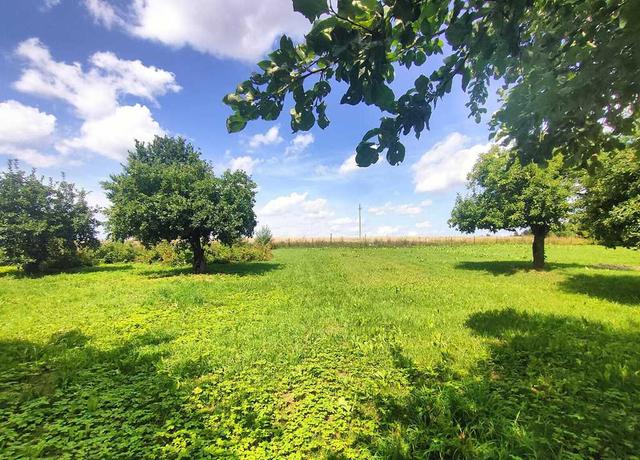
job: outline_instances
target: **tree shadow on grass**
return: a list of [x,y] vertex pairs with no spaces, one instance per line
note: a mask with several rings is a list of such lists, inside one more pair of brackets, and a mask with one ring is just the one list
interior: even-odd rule
[[446,360],[437,369],[421,370],[399,348],[391,351],[396,367],[404,371],[409,385],[408,392],[402,396],[379,397],[377,403],[381,427],[380,436],[368,445],[369,451],[384,458],[505,458],[513,456],[524,458],[553,458],[575,456],[581,458],[630,458],[640,450],[640,333],[619,331],[599,323],[568,317],[525,313],[508,309],[476,313],[468,319],[467,326],[477,334],[487,339],[490,355],[467,374],[459,375],[452,371]]
[[4,271],[0,272],[0,278],[4,277],[36,279],[51,276],[65,274],[83,274],[101,272],[111,272],[128,270],[133,267],[129,264],[119,264],[117,265],[105,265],[87,266],[64,269],[49,269],[41,272],[33,273],[25,273],[17,268],[13,267]]
[[172,340],[170,336],[160,333],[143,334],[123,343],[117,347],[106,351],[90,346],[90,339],[78,330],[53,335],[46,344],[17,340],[0,341],[0,449],[7,458],[28,457],[132,458],[159,457],[158,433],[172,413],[179,409],[182,399],[173,379],[157,371],[157,364],[164,354],[162,345]]
[[[465,270],[484,271],[495,276],[509,276],[521,272],[537,271],[533,267],[531,261],[464,261],[456,264],[455,268]],[[546,262],[544,271],[578,268],[587,268],[607,270],[619,270],[626,271],[636,270],[636,267],[619,265],[595,265],[572,263]]]
[[613,275],[591,274],[577,274],[570,276],[559,284],[562,289],[567,292],[582,294],[617,303],[628,305],[640,306],[640,275]]
[[[271,271],[281,268],[281,264],[270,262],[240,262],[236,263],[211,263],[207,265],[207,272],[203,275],[214,275],[218,274],[244,276],[258,276],[263,275]],[[162,267],[151,269],[146,269],[138,273],[149,278],[162,278],[187,275],[193,275],[190,267],[180,267],[167,269]]]

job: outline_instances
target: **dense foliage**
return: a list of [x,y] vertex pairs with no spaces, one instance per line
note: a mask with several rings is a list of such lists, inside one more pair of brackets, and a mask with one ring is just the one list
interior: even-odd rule
[[271,245],[273,240],[273,236],[271,231],[268,226],[263,226],[254,234],[254,241],[259,244],[264,246]]
[[640,249],[640,149],[629,148],[625,150],[600,155],[594,171],[584,176],[583,184],[585,188],[579,202],[581,208],[580,222],[588,235],[600,243],[610,247],[620,246]]
[[30,173],[21,170],[17,162],[10,160],[8,169],[0,174],[0,247],[2,251],[2,263],[16,265],[28,272],[38,271],[48,266],[55,268],[64,268],[79,264],[78,249],[97,245],[96,232],[97,222],[92,208],[87,204],[85,191],[75,189],[75,185],[63,179],[57,182],[37,176],[35,170]]
[[[274,120],[280,115],[288,95],[292,95],[295,105],[290,111],[292,131],[307,131],[317,124],[323,130],[328,124],[326,98],[332,90],[332,82],[343,82],[347,87],[340,103],[376,105],[384,114],[379,126],[367,132],[358,146],[356,160],[359,166],[374,164],[384,151],[390,164],[402,162],[406,151],[399,137],[414,132],[417,137],[426,129],[439,101],[451,92],[454,82],[470,95],[467,106],[478,122],[484,112],[491,79],[498,80],[503,86],[501,106],[491,119],[494,133],[528,159],[550,158],[556,149],[565,155],[585,159],[614,142],[617,134],[628,133],[632,130],[632,116],[640,107],[640,48],[636,45],[640,31],[640,10],[634,2],[610,0],[563,1],[559,0],[478,1],[448,0],[293,0],[293,7],[314,23],[302,44],[295,45],[286,35],[282,37],[279,48],[258,64],[260,69],[223,100],[233,111],[227,122],[229,132],[241,131],[250,119]],[[397,71],[414,66],[438,67],[432,74],[421,74],[404,94],[396,95],[390,86]]]
[[[95,263],[109,264],[134,262],[149,263],[160,263],[172,266],[182,266],[190,263],[193,257],[188,243],[179,240],[170,242],[162,241],[155,245],[147,247],[136,241],[117,241],[109,240],[104,242],[88,255]],[[226,245],[213,241],[204,246],[205,258],[214,263],[248,262],[255,261],[264,261],[272,259],[270,246],[255,244],[244,241],[230,245]]]
[[24,279],[6,272],[0,278],[0,392],[0,458],[331,458],[335,459],[516,458],[634,458],[640,449],[640,326],[636,318],[640,307],[640,272],[621,268],[640,265],[638,252],[622,249],[611,251],[598,246],[549,246],[549,271],[543,275],[527,270],[529,250],[526,244],[397,248],[280,249],[273,261],[214,266],[215,276],[175,276],[186,271],[161,265],[136,264],[94,267],[77,273]]
[[484,229],[493,232],[500,230],[514,231],[523,228],[530,229],[534,236],[532,251],[534,268],[544,268],[544,239],[549,232],[562,226],[570,211],[569,199],[573,193],[572,181],[563,167],[563,158],[557,154],[543,167],[533,163],[523,166],[512,151],[494,148],[479,158],[468,178],[469,195],[465,197],[458,196],[449,221],[450,225],[465,233],[472,233],[479,229]]
[[136,142],[136,149],[131,151],[122,173],[113,175],[103,185],[113,205],[107,210],[109,231],[116,240],[134,237],[146,245],[156,244],[163,240],[171,241],[177,239],[188,242],[192,251],[194,272],[201,273],[206,269],[204,246],[212,239],[228,244],[252,233],[256,223],[253,207],[255,202],[256,185],[243,171],[225,172],[220,177],[216,177],[211,166],[200,158],[200,153],[182,138],[156,137],[151,143]]

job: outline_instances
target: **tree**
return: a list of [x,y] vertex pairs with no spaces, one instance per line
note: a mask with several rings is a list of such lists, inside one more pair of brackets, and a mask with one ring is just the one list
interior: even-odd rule
[[203,273],[206,269],[204,247],[212,238],[228,245],[243,236],[251,235],[256,224],[254,209],[256,184],[243,171],[225,172],[220,178],[216,177],[210,164],[200,158],[200,152],[182,138],[157,137],[150,143],[135,142],[135,150],[131,151],[121,173],[110,176],[110,180],[102,182],[112,205],[107,211],[109,233],[118,240],[134,237],[147,246],[165,240],[181,239],[189,242],[193,255],[193,273]]
[[620,246],[640,249],[640,149],[634,148],[629,148],[611,153],[604,153],[599,156],[593,174],[585,174],[583,180],[584,189],[579,200],[580,213],[579,220],[582,227],[586,230],[587,234],[600,243],[610,247]]
[[[526,159],[548,160],[557,150],[568,158],[583,159],[615,144],[619,134],[630,133],[631,115],[640,109],[640,48],[636,45],[640,30],[640,8],[632,1],[600,0],[569,1],[557,0],[500,0],[496,1],[428,0],[337,0],[337,5],[330,0],[293,0],[293,8],[314,23],[302,44],[295,45],[286,35],[281,38],[279,48],[258,64],[260,69],[223,100],[234,111],[227,121],[228,132],[241,131],[250,119],[275,120],[282,113],[287,95],[292,94],[294,105],[290,112],[292,131],[307,131],[316,124],[323,129],[329,125],[326,101],[334,82],[343,82],[348,88],[339,102],[352,105],[363,103],[376,106],[384,113],[379,125],[366,133],[356,149],[358,166],[371,166],[385,151],[388,162],[394,165],[403,161],[406,151],[399,137],[413,132],[418,137],[426,129],[438,102],[449,94],[455,81],[469,94],[467,108],[479,123],[487,98],[491,79],[498,80],[503,86],[501,106],[491,119],[492,132],[506,145],[511,145]],[[438,66],[433,73],[419,76],[409,90],[397,96],[389,85],[399,69],[414,66]]]
[[470,194],[465,197],[458,196],[448,224],[465,233],[471,233],[479,229],[484,229],[494,232],[501,230],[515,231],[524,228],[529,228],[534,237],[532,248],[534,269],[544,269],[545,258],[544,239],[550,231],[561,227],[570,210],[569,198],[573,195],[573,183],[563,167],[563,158],[559,155],[554,156],[544,167],[533,163],[523,166],[513,152],[495,147],[479,158],[468,178]]
[[28,174],[20,169],[17,161],[10,161],[7,170],[0,175],[0,247],[4,254],[2,262],[20,266],[25,272],[32,273],[41,269],[46,262],[53,265],[64,263],[68,265],[77,261],[76,253],[78,248],[92,247],[97,246],[95,210],[87,204],[85,191],[77,190],[74,184],[67,182],[64,178],[58,182],[51,180],[45,182],[44,178],[37,176],[35,170]]

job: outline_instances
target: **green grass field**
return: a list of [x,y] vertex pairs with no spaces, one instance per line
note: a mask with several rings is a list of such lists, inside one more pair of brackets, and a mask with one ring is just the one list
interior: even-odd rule
[[592,246],[548,246],[549,271],[529,271],[529,246],[500,244],[404,248],[279,249],[271,262],[211,266],[212,274],[193,276],[184,270],[154,265],[114,265],[28,279],[7,268],[0,275],[0,457],[149,458],[167,457],[294,458],[423,458],[427,457],[516,458],[628,458],[640,455],[640,253]]

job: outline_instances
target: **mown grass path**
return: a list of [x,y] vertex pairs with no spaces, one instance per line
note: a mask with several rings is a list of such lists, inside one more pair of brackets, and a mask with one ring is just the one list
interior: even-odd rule
[[528,245],[471,245],[410,248],[310,249],[280,249],[271,262],[210,266],[211,274],[194,276],[181,269],[144,265],[113,265],[36,278],[21,277],[8,268],[0,276],[0,457],[169,458],[178,457],[302,458],[557,457],[622,458],[639,454],[640,440],[640,253],[592,246],[549,246],[549,271],[528,271]]

